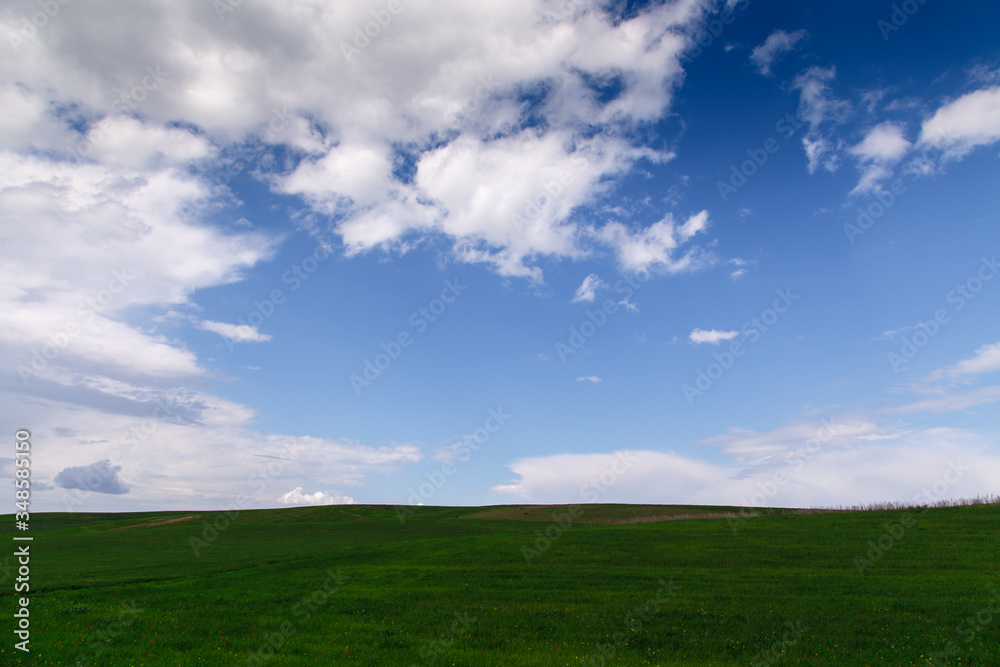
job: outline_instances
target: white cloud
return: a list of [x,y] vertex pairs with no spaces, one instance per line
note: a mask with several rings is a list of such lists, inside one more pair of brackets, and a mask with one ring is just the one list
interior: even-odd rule
[[629,311],[638,313],[639,309],[637,305],[627,299],[624,299],[620,301],[619,300],[618,305],[622,306]]
[[[248,268],[272,255],[275,241],[257,233],[228,234],[199,222],[188,206],[208,192],[204,183],[168,165],[140,170],[119,166],[67,162],[0,151],[0,228],[7,237],[4,241],[5,261],[0,264],[0,340],[14,365],[29,377],[59,366],[80,371],[178,379],[205,373],[193,355],[176,342],[122,320],[122,313],[135,307],[152,308],[157,312],[188,305],[190,296],[197,289],[234,282]],[[31,349],[55,344],[59,352],[49,360],[35,360]]]
[[659,269],[672,273],[693,270],[706,264],[710,260],[695,250],[691,250],[676,258],[676,251],[697,234],[706,230],[709,225],[707,210],[691,216],[683,225],[677,225],[671,214],[646,228],[638,230],[631,230],[621,223],[611,221],[595,232],[595,236],[615,250],[620,265],[624,271],[637,271]]
[[814,66],[799,74],[793,82],[793,88],[800,91],[799,113],[810,126],[802,141],[807,157],[809,174],[813,173],[821,166],[831,173],[836,171],[839,166],[839,157],[838,152],[840,144],[824,134],[823,125],[842,123],[851,107],[848,103],[833,96],[830,89],[830,84],[836,77],[835,67],[823,68]]
[[781,29],[772,33],[764,42],[753,49],[750,58],[760,73],[767,76],[771,75],[771,68],[785,53],[793,51],[798,43],[810,35],[806,30],[799,30],[791,33]]
[[[650,5],[624,20],[597,0],[561,4],[543,0],[480,3],[473,7],[458,0],[409,7],[349,61],[341,49],[384,3],[242,4],[220,21],[212,5],[190,0],[160,0],[131,7],[125,16],[114,3],[60,6],[59,24],[65,29],[50,39],[33,39],[0,65],[0,101],[13,112],[0,125],[0,135],[13,150],[61,150],[88,138],[96,146],[89,158],[107,167],[146,169],[214,160],[222,148],[260,136],[306,153],[304,160],[290,169],[266,154],[250,167],[279,192],[301,195],[317,212],[332,214],[332,228],[352,255],[378,248],[404,252],[420,239],[445,239],[457,261],[486,263],[502,274],[540,280],[539,257],[578,258],[592,252],[602,239],[584,233],[571,211],[593,202],[641,161],[663,162],[673,155],[644,147],[636,130],[669,114],[674,91],[684,76],[679,59],[707,8],[702,0],[678,0]],[[141,41],[129,31],[106,31],[106,11],[132,24],[154,26]],[[406,177],[394,174],[403,151],[412,168]],[[522,99],[524,90],[539,94],[530,110]],[[2,17],[2,26],[15,31],[12,17]]]
[[231,340],[238,342],[265,342],[273,339],[270,335],[258,333],[257,327],[249,325],[237,325],[207,320],[203,320],[198,325],[199,328],[213,332]]
[[705,343],[714,344],[718,344],[723,341],[730,340],[739,335],[739,331],[704,330],[696,327],[689,335],[689,339],[692,343],[699,344]]
[[740,258],[732,258],[726,263],[738,267],[730,272],[730,276],[733,281],[737,280],[747,273],[746,267],[748,263],[747,261]]
[[840,447],[878,440],[899,438],[906,432],[887,428],[865,418],[852,416],[842,416],[824,421],[803,421],[790,423],[773,430],[760,433],[734,427],[724,434],[701,440],[702,444],[719,447],[724,453],[743,463],[765,461],[779,454],[791,452],[814,440],[828,447]]
[[1000,401],[1000,386],[990,386],[971,391],[958,394],[946,395],[918,401],[908,404],[885,409],[884,412],[888,414],[918,414],[943,413],[966,410],[975,407]]
[[[5,392],[3,400],[31,423],[35,438],[44,438],[48,445],[33,456],[33,475],[40,481],[51,482],[63,469],[90,465],[94,460],[109,459],[128,477],[130,490],[126,497],[89,493],[75,509],[94,511],[121,511],[124,497],[130,509],[216,509],[244,495],[250,507],[276,507],[275,497],[292,487],[329,489],[364,486],[369,476],[389,474],[423,458],[418,448],[407,443],[373,447],[352,440],[257,432],[252,427],[255,410],[207,393],[178,388],[165,390],[94,377],[70,377],[49,395],[67,397],[67,401]],[[65,511],[73,493],[57,489],[32,495],[32,501],[45,511]],[[344,503],[346,496],[330,491],[329,495]]]
[[892,174],[889,167],[899,161],[911,149],[911,143],[903,136],[904,127],[897,123],[886,121],[871,129],[862,141],[848,150],[858,159],[861,176],[859,182],[853,190],[852,194],[871,192],[879,189],[879,183]]
[[576,382],[584,382],[597,383],[601,382],[601,378],[595,375],[591,375],[589,376],[581,376],[576,378]]
[[[337,234],[349,255],[382,249],[404,252],[420,241],[446,243],[455,261],[484,263],[500,273],[541,281],[540,258],[578,258],[611,249],[624,267],[685,271],[701,265],[698,249],[682,247],[707,226],[707,212],[675,225],[669,215],[647,229],[608,225],[597,233],[573,213],[597,200],[639,164],[666,162],[673,154],[645,147],[640,129],[667,116],[683,73],[679,59],[705,10],[701,0],[658,2],[621,21],[595,0],[582,0],[562,19],[544,12],[558,7],[548,0],[470,3],[454,0],[411,6],[348,63],[340,49],[383,3],[242,3],[221,22],[210,2],[159,0],[128,5],[99,0],[61,5],[57,27],[0,61],[0,102],[8,112],[0,120],[0,229],[5,257],[0,266],[0,363],[32,367],[34,349],[56,344],[59,350],[26,385],[0,384],[0,389],[40,433],[52,428],[51,450],[36,460],[38,474],[52,478],[65,468],[87,466],[125,448],[132,502],[141,507],[213,507],[246,491],[248,476],[293,444],[303,453],[283,463],[283,490],[361,485],[367,477],[421,458],[411,446],[368,447],[352,441],[260,433],[250,428],[252,409],[185,386],[212,373],[175,335],[180,322],[198,321],[208,330],[242,340],[267,340],[258,330],[195,316],[197,291],[239,281],[254,266],[273,257],[279,241],[241,222],[238,197],[224,186],[234,173],[258,179],[277,193],[298,195],[330,228],[311,227],[315,235]],[[120,435],[144,423],[160,398],[175,406],[175,416],[157,421],[139,448],[122,447]],[[95,436],[84,444],[55,432],[67,424]],[[271,486],[253,495],[255,503],[270,503],[280,492]],[[106,29],[109,15],[122,25],[146,25],[142,32]],[[110,497],[89,499],[94,509],[118,509]],[[13,15],[3,15],[0,27],[16,32]],[[228,214],[237,219],[224,230],[213,221]],[[523,102],[524,91],[538,93],[531,109]]]
[[972,358],[963,360],[948,368],[935,371],[931,376],[931,380],[952,379],[957,379],[972,375],[994,372],[1000,369],[1000,342],[981,346]]
[[121,115],[107,117],[89,129],[83,141],[92,148],[87,155],[105,165],[136,169],[152,166],[179,166],[214,155],[215,149],[204,137],[176,127],[165,127],[144,123],[130,116]]
[[897,123],[886,121],[871,129],[860,143],[851,148],[850,152],[861,160],[885,163],[894,163],[906,154],[912,144],[903,137],[904,127]]
[[[567,503],[578,502],[731,505],[790,507],[813,507],[895,500],[913,502],[926,490],[945,484],[940,496],[933,490],[931,499],[970,497],[995,493],[995,481],[1000,475],[1000,457],[987,441],[963,430],[937,428],[885,438],[863,437],[867,429],[860,423],[853,434],[848,430],[829,442],[804,450],[811,435],[808,429],[778,439],[794,446],[787,457],[775,457],[766,465],[752,466],[710,463],[673,452],[646,450],[613,453],[561,454],[518,459],[507,466],[518,476],[509,483],[492,486],[491,491],[536,503]],[[790,456],[799,447],[802,458]],[[775,483],[779,472],[784,483]],[[761,488],[772,490],[771,494],[762,493]],[[771,446],[762,451],[778,452]]]
[[921,131],[920,143],[945,150],[946,156],[952,158],[962,158],[978,146],[989,145],[1000,140],[1000,85],[971,92],[939,108],[931,117],[924,121]]
[[284,504],[297,505],[348,505],[355,504],[354,499],[346,495],[339,492],[330,493],[319,491],[309,494],[303,494],[301,485],[281,496],[278,500]]
[[584,302],[593,302],[595,298],[596,290],[608,286],[595,274],[589,274],[585,278],[580,286],[575,293],[571,303]]

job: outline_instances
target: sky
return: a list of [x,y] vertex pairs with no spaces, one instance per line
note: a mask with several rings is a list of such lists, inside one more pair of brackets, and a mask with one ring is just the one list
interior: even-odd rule
[[[208,510],[350,503],[452,505],[589,502],[814,507],[889,501],[924,502],[997,493],[1000,476],[1000,168],[1000,6],[985,1],[819,2],[708,0],[654,2],[389,0],[151,0],[141,3],[7,0],[0,19],[0,429],[30,431],[33,511]],[[0,463],[13,479],[12,448]]]

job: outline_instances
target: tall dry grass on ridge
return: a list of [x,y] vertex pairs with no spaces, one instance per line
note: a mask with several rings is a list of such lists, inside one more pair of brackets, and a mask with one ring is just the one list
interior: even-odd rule
[[932,503],[918,503],[898,501],[888,501],[846,506],[842,505],[828,507],[814,508],[819,510],[846,511],[862,511],[895,510],[966,506],[983,505],[1000,505],[1000,495],[981,495],[970,498],[946,499],[939,500]]

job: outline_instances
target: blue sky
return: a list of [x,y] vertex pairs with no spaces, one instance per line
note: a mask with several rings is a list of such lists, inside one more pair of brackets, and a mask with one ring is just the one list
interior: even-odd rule
[[999,269],[1000,46],[994,35],[1000,9],[990,3],[584,2],[222,3],[67,4],[43,21],[34,2],[12,2],[0,17],[6,41],[0,90],[8,114],[0,126],[0,253],[3,257],[2,428],[33,432],[34,509],[116,511],[356,503],[469,505],[590,501],[805,506],[974,496],[998,491]]

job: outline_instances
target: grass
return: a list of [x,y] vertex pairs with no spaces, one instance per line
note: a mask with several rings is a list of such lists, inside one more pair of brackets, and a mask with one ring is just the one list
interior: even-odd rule
[[[738,508],[665,506],[587,505],[571,525],[560,529],[551,516],[568,513],[570,507],[510,506],[483,508],[415,507],[402,524],[392,506],[351,506],[245,511],[231,518],[215,512],[32,515],[31,561],[31,665],[440,665],[737,665],[758,664],[861,665],[932,665],[931,656],[952,646],[949,665],[1000,665],[1000,610],[1000,594],[1000,523],[997,505],[861,511],[766,511],[731,528]],[[0,665],[29,665],[9,634],[0,651]],[[11,620],[15,596],[7,595],[2,614]],[[206,539],[195,556],[190,538]],[[215,535],[205,526],[214,522],[224,530]],[[856,556],[869,561],[859,572]]]

